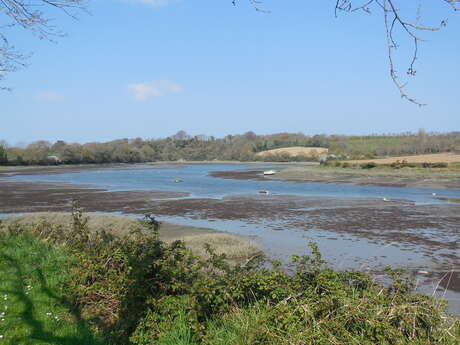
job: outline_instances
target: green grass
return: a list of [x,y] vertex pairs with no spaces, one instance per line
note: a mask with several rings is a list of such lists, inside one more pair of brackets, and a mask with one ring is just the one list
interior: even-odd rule
[[62,287],[62,283],[70,277],[70,271],[72,260],[64,250],[57,248],[52,248],[27,235],[0,236],[0,344],[23,345],[29,344],[38,345],[52,344],[67,345],[90,345],[103,344],[94,337],[76,312],[69,307],[65,299],[66,293]]
[[407,168],[395,169],[390,167],[382,166],[378,166],[372,169],[363,169],[359,167],[350,167],[322,166],[316,166],[318,167],[306,168],[298,168],[286,169],[286,171],[297,169],[306,169],[304,170],[310,169],[313,171],[325,171],[341,173],[350,173],[358,175],[395,175],[393,176],[406,175],[410,176],[413,175],[437,175],[441,176],[452,175],[460,175],[460,171],[456,170],[445,170],[426,168]]
[[435,199],[451,202],[458,203],[460,203],[460,198],[451,198],[439,197]]

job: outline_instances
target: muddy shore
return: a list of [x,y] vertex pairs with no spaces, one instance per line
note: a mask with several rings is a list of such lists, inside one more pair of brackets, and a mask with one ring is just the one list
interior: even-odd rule
[[113,212],[142,215],[149,213],[159,216],[175,216],[211,220],[241,220],[251,223],[263,223],[268,228],[279,230],[293,228],[308,231],[321,229],[339,234],[347,234],[375,241],[396,242],[402,245],[427,247],[427,250],[442,250],[444,258],[460,263],[460,204],[436,205],[417,205],[411,201],[399,200],[384,201],[379,199],[352,199],[348,200],[322,197],[307,197],[287,195],[246,195],[226,197],[222,199],[194,198],[177,199],[188,194],[148,191],[111,191],[64,184],[1,181],[0,186],[0,214],[36,212],[70,211],[73,199],[78,199],[83,209],[89,212]]
[[[80,185],[34,182],[14,182],[0,181],[0,214],[15,213],[62,211],[71,211],[72,200],[78,200],[82,206],[86,211],[115,212],[145,214],[131,211],[136,210],[144,210],[148,209],[150,200],[155,199],[175,198],[187,196],[189,193],[159,192],[161,191],[114,191],[108,192],[107,190],[87,187]],[[125,212],[126,209],[131,212]]]
[[275,175],[263,176],[263,169],[256,169],[229,171],[223,171],[211,172],[210,176],[221,178],[234,179],[275,180],[304,183],[322,183],[345,184],[377,186],[394,187],[409,187],[422,188],[445,189],[460,189],[460,173],[444,172],[420,172],[402,171],[356,170],[336,168],[302,167],[281,169]]

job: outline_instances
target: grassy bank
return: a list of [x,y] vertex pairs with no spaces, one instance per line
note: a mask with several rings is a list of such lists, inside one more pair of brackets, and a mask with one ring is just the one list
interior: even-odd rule
[[436,198],[436,199],[455,203],[460,203],[460,198],[450,198],[438,197],[440,198]]
[[455,345],[460,341],[460,322],[448,315],[443,304],[425,295],[412,293],[412,285],[396,272],[387,271],[394,284],[386,287],[376,284],[368,275],[355,271],[338,272],[326,267],[315,245],[311,244],[310,255],[302,257],[293,257],[294,270],[290,275],[281,270],[275,261],[269,269],[255,258],[240,265],[229,265],[224,255],[218,255],[208,245],[206,258],[193,256],[181,241],[163,242],[158,238],[158,223],[150,216],[142,225],[118,235],[111,234],[110,229],[91,230],[85,217],[76,209],[72,215],[71,226],[67,228],[51,223],[4,225],[0,233],[1,276],[9,277],[1,282],[2,295],[7,293],[8,313],[15,316],[1,333],[5,344],[68,344],[100,344],[101,337],[104,344],[135,345],[270,344],[416,344],[421,345],[436,344]]
[[[159,229],[159,238],[166,243],[172,243],[178,240],[183,241],[185,245],[192,253],[201,257],[209,257],[203,246],[206,243],[210,244],[218,255],[225,254],[228,260],[233,263],[243,262],[256,255],[260,254],[260,251],[255,244],[251,241],[238,236],[210,229],[178,225],[167,223],[162,223]],[[28,228],[52,226],[61,228],[65,231],[69,231],[72,225],[72,220],[71,213],[67,212],[40,212],[10,218],[3,220],[3,227],[24,228]],[[142,226],[138,220],[130,217],[99,214],[85,214],[87,228],[94,232],[106,231],[112,235],[119,237],[124,237],[134,230],[142,231]]]
[[98,339],[79,316],[78,312],[66,298],[67,293],[63,288],[63,283],[72,279],[72,269],[77,263],[76,259],[68,252],[62,248],[47,245],[27,234],[0,236],[0,344],[32,344],[103,345],[102,340]]
[[423,168],[419,167],[411,168],[400,168],[396,169],[391,167],[381,166],[371,168],[353,167],[345,167],[329,165],[325,165],[313,167],[299,167],[284,169],[279,172],[272,178],[282,180],[300,181],[326,183],[348,183],[360,185],[412,186],[417,187],[448,188],[460,188],[460,171],[456,166],[452,169]]

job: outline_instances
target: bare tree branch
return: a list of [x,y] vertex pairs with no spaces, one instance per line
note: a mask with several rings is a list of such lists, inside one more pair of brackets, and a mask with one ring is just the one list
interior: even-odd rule
[[[67,15],[76,18],[76,13],[81,10],[85,10],[86,6],[86,0],[0,0],[0,18],[5,25],[0,26],[0,82],[3,81],[8,73],[13,72],[26,65],[26,61],[30,56],[30,54],[25,54],[18,51],[8,40],[6,32],[12,28],[19,27],[30,31],[39,38],[51,40],[55,37],[64,35],[64,33],[58,30],[55,26],[51,24],[51,20],[45,15],[43,9],[47,7],[52,7],[61,10]],[[9,90],[9,88],[0,86],[0,90]],[[2,19],[6,16],[6,20]]]
[[[384,21],[387,40],[388,56],[390,71],[390,77],[398,89],[401,97],[417,105],[421,106],[425,105],[407,94],[405,90],[407,83],[401,81],[394,63],[394,53],[399,46],[395,37],[395,33],[398,28],[408,35],[413,42],[412,54],[406,74],[409,76],[415,76],[416,72],[415,65],[418,58],[419,44],[423,39],[417,35],[424,31],[438,31],[447,25],[447,19],[441,20],[439,25],[435,26],[427,26],[420,23],[421,20],[420,7],[417,12],[417,18],[415,22],[407,21],[401,14],[401,12],[395,4],[397,0],[368,0],[355,6],[353,0],[336,0],[335,9],[336,17],[338,12],[351,12],[362,11],[371,14],[371,7],[376,7],[383,12]],[[455,11],[460,10],[459,6],[460,0],[441,0],[450,6]]]

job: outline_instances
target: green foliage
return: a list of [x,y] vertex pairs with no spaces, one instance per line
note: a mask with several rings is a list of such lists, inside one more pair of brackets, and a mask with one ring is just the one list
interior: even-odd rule
[[0,145],[0,165],[7,165],[8,163],[8,157],[6,148],[2,145]]
[[363,169],[369,169],[376,168],[378,165],[374,162],[367,162],[369,163],[364,163],[359,166]]
[[293,271],[289,273],[276,261],[269,267],[256,259],[243,265],[229,265],[224,255],[218,255],[208,246],[209,259],[200,259],[191,255],[179,240],[167,246],[158,239],[158,223],[152,215],[145,218],[143,228],[133,228],[130,234],[122,238],[111,236],[106,231],[90,232],[84,217],[76,206],[73,215],[73,228],[67,232],[52,225],[44,223],[29,229],[10,229],[9,234],[29,233],[54,246],[65,249],[73,259],[71,269],[65,268],[69,275],[64,283],[68,299],[95,333],[104,337],[106,344],[132,345],[267,344],[442,344],[449,345],[458,344],[460,339],[460,322],[446,314],[444,306],[428,296],[412,294],[412,282],[406,279],[398,272],[388,270],[388,274],[393,283],[386,287],[376,284],[368,274],[352,271],[338,272],[326,267],[317,246],[310,242],[310,255],[292,257]]
[[[339,159],[373,159],[377,157],[444,152],[456,152],[460,147],[460,132],[454,132],[441,134],[421,132],[417,134],[407,133],[395,135],[350,136],[336,135],[321,135],[307,136],[301,133],[279,133],[268,135],[257,135],[251,131],[240,135],[228,135],[223,138],[217,138],[203,135],[191,136],[180,130],[176,135],[164,139],[144,140],[140,138],[132,139],[121,139],[102,143],[70,144],[59,140],[53,144],[45,141],[39,141],[29,144],[26,148],[16,147],[3,148],[7,155],[8,163],[14,165],[44,165],[57,164],[130,163],[185,160],[192,161],[211,161],[215,160],[242,161],[264,160],[277,161],[301,161],[318,160],[318,157],[275,155],[264,157],[256,156],[257,152],[280,148],[297,146],[312,147],[325,147]],[[2,164],[2,155],[0,146],[0,164]]]
[[448,167],[448,163],[439,162],[437,163],[429,163],[425,162],[421,164],[423,168],[446,168]]
[[63,284],[72,279],[71,269],[77,264],[75,258],[62,248],[52,246],[39,242],[36,238],[26,234],[16,234],[4,235],[0,234],[0,344],[11,345],[27,344],[102,345],[101,340],[94,336],[87,325],[81,320],[78,310],[74,309],[67,297]]

